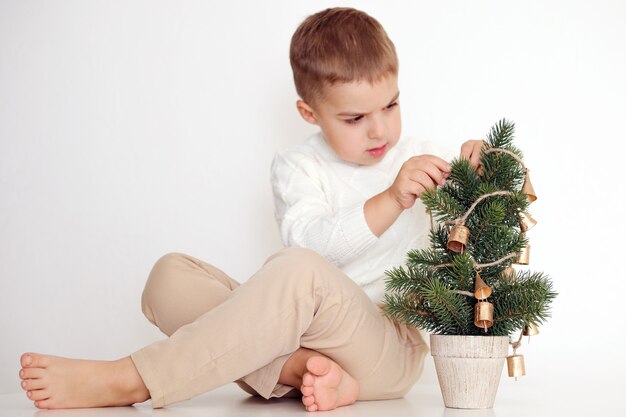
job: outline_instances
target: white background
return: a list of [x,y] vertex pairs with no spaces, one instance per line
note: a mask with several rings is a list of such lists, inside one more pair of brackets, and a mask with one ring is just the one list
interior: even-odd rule
[[[19,353],[30,350],[73,357],[115,359],[163,337],[140,314],[140,295],[149,270],[158,257],[170,251],[185,252],[217,265],[243,282],[281,245],[273,215],[269,168],[274,151],[302,141],[316,130],[298,117],[288,58],[289,37],[305,16],[329,6],[352,5],[367,11],[384,25],[399,51],[403,134],[434,140],[456,149],[465,139],[480,138],[503,116],[517,122],[517,144],[524,152],[539,199],[530,208],[538,224],[530,233],[532,269],[549,273],[560,295],[554,303],[553,317],[523,350],[528,374],[517,384],[576,382],[589,387],[590,395],[599,395],[604,383],[625,383],[623,299],[626,289],[623,261],[625,244],[622,143],[626,137],[626,3],[622,1],[455,1],[425,2],[375,1],[351,2],[303,1],[244,2],[168,1],[0,1],[0,393],[18,392]],[[423,383],[432,383],[435,378],[429,358]]]

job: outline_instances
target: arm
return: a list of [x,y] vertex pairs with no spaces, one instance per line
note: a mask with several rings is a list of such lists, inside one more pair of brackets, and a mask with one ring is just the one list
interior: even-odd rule
[[[424,191],[444,184],[450,173],[451,168],[445,160],[432,155],[420,155],[409,159],[405,162],[392,186],[367,201],[364,208],[366,221],[372,232],[378,237],[390,227],[405,209],[411,208]],[[483,140],[467,140],[461,147],[460,156],[469,159],[472,166],[478,167],[483,145]]]
[[335,204],[336,192],[321,165],[311,155],[293,154],[277,155],[272,164],[271,178],[277,217],[283,243],[287,246],[305,247],[316,251],[337,266],[341,267],[358,257],[376,242],[377,238],[371,231],[366,222],[364,212],[364,201],[356,199],[354,204],[344,207],[339,207]]
[[373,233],[378,236],[385,232],[396,220],[405,209],[411,208],[424,191],[444,184],[450,173],[450,165],[441,158],[431,155],[419,155],[408,159],[402,166],[394,182],[388,189],[366,201],[364,209],[367,223]]

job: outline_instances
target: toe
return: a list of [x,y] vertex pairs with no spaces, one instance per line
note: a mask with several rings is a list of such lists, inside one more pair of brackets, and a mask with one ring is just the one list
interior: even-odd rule
[[315,375],[319,376],[326,375],[330,371],[331,365],[330,359],[322,356],[314,356],[309,358],[306,363],[306,367],[308,371]]
[[34,403],[35,407],[39,408],[40,409],[49,409],[53,408],[52,405],[52,403],[50,399],[45,399],[47,400],[35,401]]
[[30,353],[25,353],[21,356],[20,361],[20,362],[23,368],[24,368],[31,365],[32,361],[32,354]]
[[40,379],[28,379],[30,380],[26,380],[22,381],[21,385],[23,389],[28,391],[37,390],[41,389],[45,387],[45,382]]
[[38,379],[43,377],[45,373],[45,372],[43,368],[23,368],[20,372],[20,378],[24,380],[29,379]]
[[315,402],[315,398],[312,396],[305,396],[303,397],[302,398],[302,402],[305,406],[309,406],[314,404]]
[[37,389],[39,390],[34,390],[28,391],[28,396],[31,400],[35,401],[39,401],[48,399],[50,396],[49,390],[45,389]]
[[304,386],[313,386],[315,381],[315,377],[311,374],[307,372],[303,375],[302,384]]
[[24,353],[21,357],[20,361],[23,368],[35,368],[33,367],[45,368],[47,365],[47,359],[45,355],[41,355],[34,353],[28,352],[30,353]]
[[314,387],[310,386],[305,386],[303,385],[300,389],[301,392],[303,396],[309,396],[313,395],[314,391]]
[[317,411],[317,405],[315,404],[309,406],[308,407],[307,405],[306,410],[310,412],[314,412]]

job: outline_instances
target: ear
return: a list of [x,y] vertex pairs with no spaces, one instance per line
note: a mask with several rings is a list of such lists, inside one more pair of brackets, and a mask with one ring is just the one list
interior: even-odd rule
[[296,104],[298,111],[303,119],[311,124],[318,125],[317,118],[314,111],[312,107],[302,100],[298,100]]

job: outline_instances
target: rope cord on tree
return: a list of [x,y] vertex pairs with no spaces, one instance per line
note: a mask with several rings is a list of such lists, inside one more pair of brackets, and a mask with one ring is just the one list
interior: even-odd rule
[[504,153],[509,155],[512,157],[521,164],[524,173],[528,172],[528,168],[525,165],[522,160],[519,156],[512,152],[504,149],[498,148],[492,148],[484,151],[485,154],[492,153]]
[[[489,263],[481,264],[473,263],[474,269],[479,270],[483,268],[497,265],[511,258],[519,256],[519,253],[514,252],[506,256],[495,261]],[[452,292],[473,297],[474,297],[474,293],[466,291],[458,290],[453,290]],[[450,263],[446,264],[442,264],[434,266],[433,269],[438,269],[440,268],[453,266],[453,264]]]
[[514,193],[509,191],[498,191],[482,195],[474,202],[463,216],[455,221],[455,224],[459,225],[463,225],[471,213],[481,201],[489,197],[501,195],[514,195]]

